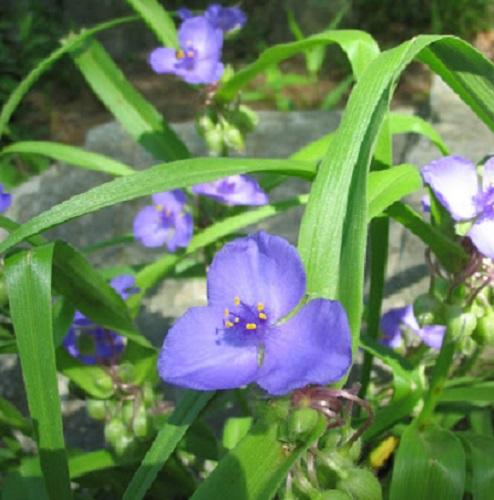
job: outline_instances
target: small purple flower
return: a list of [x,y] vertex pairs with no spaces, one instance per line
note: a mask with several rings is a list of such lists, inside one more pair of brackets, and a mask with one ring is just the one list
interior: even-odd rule
[[221,30],[213,27],[205,17],[197,16],[186,19],[182,24],[178,32],[179,50],[161,47],[152,51],[149,57],[149,63],[155,72],[161,74],[170,73],[178,76],[188,83],[193,84],[211,84],[219,80],[223,73],[224,67],[220,60],[223,41],[223,34]]
[[246,22],[246,15],[239,7],[223,7],[218,4],[211,4],[204,13],[205,18],[210,22],[213,27],[221,29],[225,33],[236,29],[240,29]]
[[432,162],[422,168],[422,175],[425,183],[429,184],[441,204],[448,210],[455,221],[472,221],[473,225],[467,234],[479,251],[489,258],[494,259],[494,158],[489,159],[485,164],[482,179],[480,180],[475,166],[472,162],[459,156],[448,156]]
[[141,242],[145,247],[158,247],[166,244],[169,251],[173,252],[179,247],[186,247],[191,239],[193,232],[193,223],[192,216],[185,212],[186,195],[180,190],[172,190],[174,191],[154,194],[152,197],[153,205],[145,207],[139,211],[134,220],[133,226],[135,238]]
[[412,305],[408,305],[403,307],[391,309],[382,316],[380,325],[383,336],[380,340],[382,344],[392,348],[397,348],[401,346],[403,341],[403,331],[406,330],[420,337],[423,342],[430,347],[437,350],[440,349],[444,335],[446,326],[440,325],[427,325],[421,328],[418,323],[414,314]]
[[195,17],[194,16],[193,12],[189,9],[185,7],[184,7],[177,9],[176,13],[179,18],[183,21],[184,21],[193,17]]
[[263,191],[258,183],[253,177],[246,175],[234,175],[213,182],[196,185],[191,189],[195,194],[202,195],[212,198],[219,202],[230,206],[237,205],[263,205],[269,202],[267,194]]
[[7,210],[10,206],[12,202],[12,196],[10,193],[4,192],[4,188],[2,184],[0,184],[0,213],[1,213]]
[[166,337],[158,360],[158,372],[165,381],[179,386],[200,390],[214,390],[236,388],[255,382],[272,395],[281,395],[310,384],[324,385],[339,380],[351,365],[351,341],[349,324],[345,311],[339,302],[325,299],[315,299],[308,302],[287,320],[282,321],[299,303],[305,295],[306,278],[302,262],[295,248],[282,238],[261,231],[251,236],[235,240],[225,245],[214,258],[207,275],[208,306],[189,309],[173,326]]
[[[63,342],[64,347],[72,357],[79,359],[82,363],[91,365],[108,362],[116,359],[123,350],[125,346],[125,338],[110,330],[104,328],[94,323],[79,311],[76,310],[72,324]],[[139,291],[135,286],[135,278],[131,275],[121,275],[112,279],[110,284],[125,301],[131,295]]]

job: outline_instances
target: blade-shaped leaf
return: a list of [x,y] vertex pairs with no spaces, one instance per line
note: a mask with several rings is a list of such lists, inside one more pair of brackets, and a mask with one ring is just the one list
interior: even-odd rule
[[10,309],[15,329],[22,370],[30,412],[35,428],[41,466],[48,495],[54,500],[71,498],[69,475],[62,426],[60,399],[58,394],[52,324],[51,284],[52,270],[53,245],[49,244],[26,251],[22,251],[9,257],[6,262],[6,276],[9,294]]

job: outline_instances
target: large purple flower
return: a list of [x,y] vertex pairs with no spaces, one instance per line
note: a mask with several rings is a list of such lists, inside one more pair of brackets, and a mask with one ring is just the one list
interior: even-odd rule
[[183,22],[178,32],[179,50],[161,47],[152,51],[149,57],[149,63],[154,71],[161,74],[168,73],[177,75],[186,82],[192,84],[210,84],[218,81],[223,73],[224,67],[220,60],[223,41],[223,34],[221,30],[213,27],[205,17],[198,16],[187,19]]
[[422,175],[426,183],[430,185],[436,196],[443,206],[448,210],[455,221],[472,221],[473,225],[467,234],[481,253],[494,260],[494,158],[489,159],[485,164],[482,179],[479,179],[475,165],[468,160],[459,156],[448,156],[432,162],[422,168]]
[[414,314],[412,305],[408,305],[403,307],[391,309],[382,316],[380,325],[383,335],[380,342],[392,348],[396,348],[400,347],[403,341],[403,334],[404,330],[408,331],[418,336],[428,346],[435,349],[440,349],[445,332],[446,327],[442,325],[427,325],[421,328],[418,323]]
[[0,184],[0,213],[1,213],[7,210],[10,206],[12,202],[12,195],[6,192],[4,192],[4,188],[2,184]]
[[191,189],[195,194],[202,195],[212,198],[221,203],[228,205],[263,205],[269,202],[268,196],[261,188],[258,183],[253,177],[246,175],[234,175],[213,182],[196,185]]
[[208,306],[189,309],[173,326],[166,337],[158,361],[158,372],[165,381],[179,386],[200,390],[212,390],[236,388],[255,382],[272,395],[281,395],[309,384],[322,385],[337,381],[345,374],[351,363],[351,348],[350,331],[346,313],[339,302],[323,299],[313,299],[285,321],[281,320],[294,309],[304,296],[306,281],[303,265],[295,248],[282,238],[261,231],[251,236],[235,240],[225,245],[214,258],[207,276]]
[[152,197],[153,205],[145,207],[139,211],[134,220],[133,226],[135,238],[141,242],[145,247],[158,247],[166,244],[169,251],[173,252],[179,247],[186,247],[191,239],[193,232],[193,223],[192,216],[185,212],[186,195],[180,190],[172,190],[174,191],[154,194]]
[[[125,338],[116,333],[94,323],[79,311],[76,310],[72,324],[63,342],[64,347],[72,357],[79,359],[82,363],[91,365],[107,363],[115,360],[123,350],[125,346]],[[111,282],[111,285],[124,300],[139,290],[135,286],[135,278],[131,275],[123,275],[115,277]]]
[[[224,7],[219,4],[211,4],[204,13],[204,17],[209,21],[214,28],[219,28],[225,33],[242,27],[246,22],[246,15],[239,7]],[[184,21],[193,17],[193,14],[191,10],[187,8],[181,8],[177,10],[178,16]]]

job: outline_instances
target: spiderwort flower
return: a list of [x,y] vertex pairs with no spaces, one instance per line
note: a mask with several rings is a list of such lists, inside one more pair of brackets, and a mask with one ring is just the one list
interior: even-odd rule
[[219,202],[230,206],[235,205],[263,205],[269,202],[268,196],[261,188],[258,183],[253,177],[246,175],[234,175],[213,182],[196,185],[191,189],[195,194],[207,196]]
[[152,68],[156,73],[163,74],[167,73],[174,74],[190,84],[210,84],[218,81],[223,73],[224,67],[220,60],[223,41],[223,35],[221,30],[213,27],[205,17],[197,16],[184,20],[178,32],[178,38],[180,49],[176,50],[171,48],[160,47],[152,51],[149,57],[149,62]]
[[166,244],[169,251],[173,252],[179,247],[186,247],[191,239],[193,231],[193,225],[192,216],[185,212],[186,195],[180,190],[174,190],[169,192],[157,193],[152,196],[153,205],[145,207],[139,211],[134,220],[133,226],[135,238],[141,242],[145,247],[158,247]]
[[[125,338],[112,331],[104,328],[94,323],[79,311],[76,310],[72,324],[63,342],[64,347],[70,355],[85,364],[93,365],[99,363],[104,363],[115,359],[123,350],[125,346]],[[110,284],[124,300],[139,290],[135,286],[135,278],[131,275],[122,275],[114,278]]]
[[4,192],[4,188],[2,184],[0,184],[0,213],[1,213],[7,210],[10,206],[12,202],[12,196],[10,193]]
[[[211,4],[204,13],[204,16],[214,28],[219,28],[225,33],[241,28],[246,22],[246,15],[239,7],[224,7],[219,4]],[[181,8],[177,10],[178,17],[184,21],[194,16],[191,10],[187,8]]]
[[383,336],[381,339],[381,343],[392,348],[397,348],[401,346],[403,341],[403,331],[408,331],[419,337],[425,344],[434,349],[440,349],[444,335],[446,326],[440,325],[427,325],[421,328],[418,323],[414,314],[412,305],[408,305],[403,307],[391,309],[382,316],[380,325]]
[[158,371],[164,381],[180,386],[200,390],[212,390],[236,388],[255,382],[272,395],[281,395],[309,384],[325,385],[341,378],[351,365],[350,329],[345,311],[339,302],[325,299],[312,299],[286,321],[280,321],[298,305],[305,293],[306,278],[302,263],[296,249],[285,240],[261,231],[250,236],[232,241],[224,246],[213,259],[207,275],[208,306],[189,309],[173,326],[166,337],[158,360]]
[[489,159],[484,166],[482,180],[479,179],[475,165],[468,160],[460,156],[449,156],[433,161],[422,168],[422,175],[425,183],[429,184],[439,201],[450,213],[453,219],[458,222],[469,221],[473,223],[467,235],[482,254],[494,260],[494,158]]

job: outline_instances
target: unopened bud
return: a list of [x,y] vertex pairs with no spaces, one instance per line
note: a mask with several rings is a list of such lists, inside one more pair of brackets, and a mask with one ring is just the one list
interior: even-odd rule
[[90,417],[96,420],[104,420],[106,416],[106,403],[102,400],[89,399],[85,401],[88,414]]
[[490,344],[494,344],[494,312],[489,312],[481,318],[478,319],[476,328],[472,336],[480,345]]
[[126,433],[126,427],[122,420],[115,417],[108,422],[105,426],[104,431],[105,440],[114,446],[118,438],[122,435]]
[[457,305],[450,305],[446,307],[445,313],[447,326],[453,340],[457,340],[464,337],[470,336],[475,329],[477,322],[476,316],[470,312],[465,312],[461,306]]
[[438,322],[442,306],[441,302],[437,298],[430,294],[422,294],[417,297],[414,302],[413,307],[414,314],[420,326],[435,324]]
[[320,417],[317,411],[311,408],[305,407],[307,408],[300,408],[293,411],[289,418],[287,423],[288,437],[290,441],[305,441],[316,426]]
[[353,498],[361,500],[382,500],[382,495],[381,486],[378,480],[370,470],[361,468],[353,468],[348,474],[346,478],[340,480],[337,485],[337,488],[346,492]]

